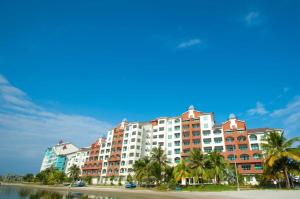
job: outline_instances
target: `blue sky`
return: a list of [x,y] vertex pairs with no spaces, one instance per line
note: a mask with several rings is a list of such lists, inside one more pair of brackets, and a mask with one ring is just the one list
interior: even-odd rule
[[277,127],[286,129],[288,137],[300,136],[300,85],[299,81],[300,67],[300,26],[299,1],[111,1],[24,1],[2,0],[0,6],[0,159],[0,174],[34,172],[38,171],[44,149],[62,139],[71,141],[80,146],[87,146],[109,128],[126,118],[130,121],[140,121],[149,120],[159,116],[172,116],[182,114],[191,103],[200,111],[215,112],[217,122],[224,122],[230,113],[235,113],[239,118],[247,121],[248,128],[263,127]]

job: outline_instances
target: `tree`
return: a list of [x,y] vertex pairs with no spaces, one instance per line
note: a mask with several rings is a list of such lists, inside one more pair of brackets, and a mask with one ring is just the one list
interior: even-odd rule
[[177,183],[181,181],[183,179],[190,177],[190,170],[187,164],[184,160],[183,158],[178,165],[176,165],[173,172],[175,180]]
[[157,180],[157,184],[159,185],[161,181],[162,177],[162,173],[163,169],[167,166],[167,159],[166,155],[162,149],[160,145],[158,148],[154,148],[151,152],[151,157],[149,158],[153,161],[152,165],[154,169],[155,167],[154,173]]
[[34,175],[31,173],[27,173],[29,174],[26,174],[23,178],[24,181],[29,182],[33,182],[34,180]]
[[194,149],[190,152],[189,161],[189,166],[191,170],[192,175],[195,177],[196,182],[199,182],[199,178],[204,179],[207,177],[207,170],[209,166],[209,162],[206,154],[205,156],[199,149]]
[[113,175],[110,176],[110,181],[111,185],[114,185],[113,180],[114,182],[115,176]]
[[73,164],[68,170],[68,171],[70,178],[74,179],[73,180],[73,182],[79,178],[80,170],[80,169],[77,165]]
[[215,183],[219,184],[221,179],[222,179],[225,173],[228,168],[229,165],[228,164],[225,160],[224,157],[218,152],[214,151],[210,153],[208,157],[209,159],[210,167],[210,171],[215,180]]
[[149,157],[146,156],[134,162],[133,167],[133,169],[135,173],[135,177],[139,184],[140,183],[141,183],[144,178],[149,178],[150,172],[150,161]]
[[[267,167],[273,167],[276,163],[278,161],[283,158],[287,158],[296,161],[300,161],[300,153],[299,148],[293,148],[293,145],[300,140],[299,136],[288,140],[285,138],[283,133],[279,133],[275,131],[271,131],[273,132],[269,132],[266,138],[266,143],[263,143],[262,146],[265,153],[265,163]],[[284,174],[285,179],[287,188],[290,189],[291,187],[289,176],[289,172],[288,165],[282,163],[281,167]]]

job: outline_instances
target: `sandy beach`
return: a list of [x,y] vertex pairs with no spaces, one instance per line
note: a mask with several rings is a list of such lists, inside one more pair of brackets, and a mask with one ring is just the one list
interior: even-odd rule
[[193,192],[183,191],[177,192],[173,191],[163,192],[158,191],[135,189],[137,190],[132,190],[119,187],[103,187],[99,186],[77,187],[73,187],[49,186],[43,185],[21,184],[4,184],[4,185],[33,188],[40,189],[50,190],[60,192],[65,192],[69,191],[76,192],[80,192],[93,195],[102,194],[110,196],[120,197],[125,199],[130,198],[153,199],[157,198],[172,199],[192,199],[196,198],[203,199],[270,199],[268,198],[277,199],[281,199],[283,198],[288,199],[299,198],[300,194],[300,190],[256,190],[234,191],[212,192]]

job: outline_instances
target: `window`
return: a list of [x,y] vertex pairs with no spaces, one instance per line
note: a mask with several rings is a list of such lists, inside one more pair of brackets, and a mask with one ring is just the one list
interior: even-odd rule
[[159,144],[158,142],[159,146],[164,146],[164,142],[159,142]]
[[228,157],[228,161],[229,160],[231,161],[236,160],[236,156],[234,155],[229,155]]
[[243,151],[247,150],[248,148],[249,147],[245,144],[241,144],[243,145],[239,145],[239,149]]
[[182,129],[185,130],[189,130],[189,125],[186,125],[182,126]]
[[210,144],[211,142],[211,138],[205,138],[207,139],[203,139],[203,142],[206,144]]
[[135,147],[136,146],[132,145],[131,144],[130,149],[134,149]]
[[168,135],[168,139],[172,139],[172,135]]
[[135,142],[135,138],[133,138],[132,137],[131,142]]
[[234,151],[235,150],[235,146],[233,145],[227,145],[226,147],[227,151]]
[[138,153],[136,153],[136,157],[139,157],[141,155]]
[[132,135],[136,135],[136,131],[134,131],[133,130]]
[[193,141],[194,146],[195,145],[199,145],[200,144],[200,140],[198,139],[194,140]]
[[159,127],[159,131],[164,131],[164,127]]
[[226,142],[233,142],[234,140],[234,138],[232,137],[227,137],[226,140]]
[[128,140],[124,140],[124,144],[127,144],[128,142]]
[[176,131],[180,130],[180,126],[175,126],[174,129]]
[[168,155],[172,155],[172,151],[170,150],[168,150]]
[[244,136],[239,136],[237,139],[239,142],[246,141],[246,137]]
[[221,143],[222,142],[222,138],[220,137],[216,137],[218,138],[214,138],[214,142],[217,143]]
[[157,145],[157,142],[154,142],[151,144],[156,145]]
[[212,147],[204,147],[204,152],[209,153],[212,151]]
[[261,155],[259,154],[253,154],[253,158],[254,160],[258,160],[261,159]]
[[159,138],[164,138],[164,134],[160,134],[162,135],[159,135]]
[[141,132],[139,130],[138,135],[141,135]]
[[251,135],[250,136],[250,141],[256,141],[257,140],[257,136],[253,134]]
[[249,160],[249,155],[245,154],[241,154],[243,155],[240,155],[240,159],[243,160]]
[[262,164],[255,164],[254,168],[256,169],[254,170],[262,170],[263,168]]
[[181,158],[177,157],[174,159],[175,163],[179,163],[180,161],[180,159]]
[[133,128],[137,128],[137,125],[133,125]]
[[202,131],[203,135],[206,136],[210,135],[211,131],[210,133],[210,130],[206,130]]
[[125,136],[125,138],[128,138],[128,135],[130,134],[126,133]]
[[141,141],[140,137],[139,139],[138,137],[137,142],[140,143]]
[[130,153],[129,156],[129,157],[133,157],[134,155],[134,153]]
[[168,143],[168,147],[172,147],[172,143],[170,143],[172,142]]
[[165,120],[159,120],[159,124],[164,124],[165,122]]
[[180,146],[180,141],[175,141],[174,144],[175,142],[175,146]]
[[188,153],[190,152],[190,149],[186,149],[182,151],[187,154]]
[[232,134],[233,131],[229,130],[228,131],[227,129],[226,134]]
[[215,129],[214,132],[214,134],[221,134],[221,130],[219,129]]
[[257,144],[251,144],[251,149],[254,150],[259,150],[259,145]]
[[126,154],[124,152],[122,155],[122,158],[126,158]]
[[168,124],[171,125],[172,124],[172,120],[168,120]]
[[200,128],[200,125],[198,124],[194,124],[193,123],[192,128]]
[[153,138],[156,139],[157,137],[157,135],[153,135]]
[[171,132],[172,131],[172,127],[169,127],[168,130],[168,132]]
[[139,151],[140,147],[141,146],[136,146],[136,150],[137,148]]
[[206,128],[208,128],[208,123],[205,123],[203,127]]
[[175,134],[175,138],[180,138],[180,133],[175,133],[174,136]]
[[249,164],[242,164],[242,170],[251,170],[251,165]]
[[183,137],[188,138],[189,137],[189,133],[185,133],[184,132]]
[[123,147],[123,151],[127,151],[127,147]]
[[200,136],[200,131],[194,131],[192,132],[193,136]]
[[190,145],[190,142],[188,141],[184,141],[183,143],[185,146]]
[[128,164],[132,165],[130,164],[133,164],[133,160],[129,160],[128,163]]
[[179,123],[180,121],[180,119],[175,119],[175,123]]
[[174,150],[175,154],[180,154],[180,149],[176,149]]
[[216,152],[222,152],[223,150],[223,146],[217,146],[214,148]]

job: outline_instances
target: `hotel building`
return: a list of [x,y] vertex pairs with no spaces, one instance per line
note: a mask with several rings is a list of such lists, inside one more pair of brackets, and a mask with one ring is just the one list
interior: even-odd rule
[[239,173],[247,176],[247,181],[251,183],[256,183],[254,176],[263,172],[262,162],[263,164],[261,145],[266,134],[274,129],[263,128],[255,129],[247,129],[246,122],[238,119],[231,113],[229,119],[221,124],[217,124],[215,121],[214,113],[197,111],[193,106],[190,106],[187,111],[178,116],[172,117],[160,117],[147,122],[129,122],[125,119],[118,125],[114,128],[108,131],[106,138],[101,138],[92,144],[85,162],[81,168],[82,172],[82,176],[91,176],[93,184],[100,184],[111,183],[110,179],[114,178],[114,184],[120,180],[124,183],[128,175],[134,175],[132,167],[135,161],[145,156],[149,156],[153,148],[160,146],[164,151],[170,164],[174,166],[179,163],[181,159],[188,158],[189,152],[193,149],[199,149],[205,153],[216,151],[220,152],[232,165],[236,163]]

